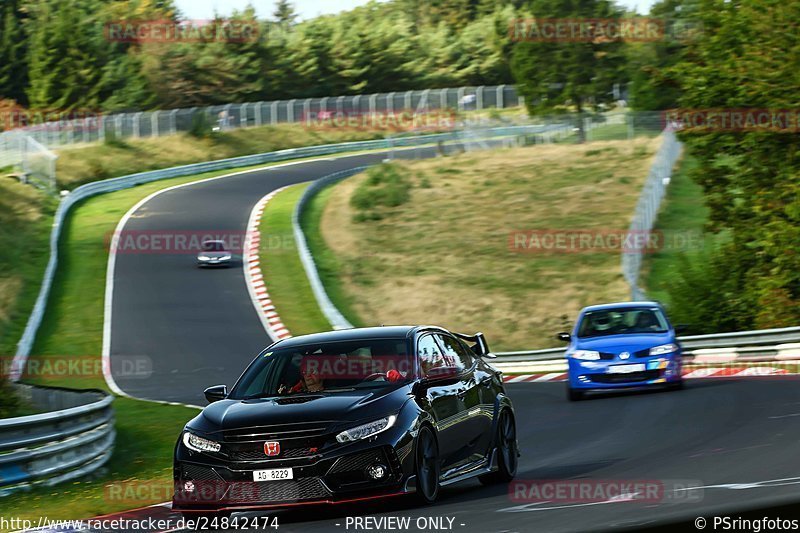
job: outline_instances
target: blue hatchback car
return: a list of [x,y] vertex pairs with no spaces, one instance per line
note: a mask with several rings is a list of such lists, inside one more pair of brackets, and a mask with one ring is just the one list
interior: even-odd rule
[[558,333],[558,338],[569,343],[566,354],[568,361],[568,399],[574,401],[582,399],[587,390],[605,390],[632,387],[665,386],[672,389],[682,388],[682,349],[676,338],[676,329],[670,323],[661,305],[656,302],[643,301],[598,305],[584,308],[580,313],[572,333]]

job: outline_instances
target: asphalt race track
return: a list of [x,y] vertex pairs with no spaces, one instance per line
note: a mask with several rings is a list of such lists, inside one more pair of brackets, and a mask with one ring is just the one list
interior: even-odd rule
[[[566,499],[527,502],[512,499],[507,486],[483,487],[473,480],[443,490],[439,503],[421,508],[405,497],[380,502],[275,513],[282,531],[390,531],[389,527],[366,529],[348,525],[348,516],[412,517],[410,531],[418,531],[417,517],[453,518],[451,530],[470,532],[596,531],[615,528],[634,530],[675,520],[726,515],[735,516],[748,509],[800,502],[800,393],[800,377],[786,377],[692,380],[684,391],[630,393],[607,395],[576,403],[566,402],[563,383],[523,383],[507,385],[517,410],[521,460],[517,480],[562,480],[642,482],[671,489],[644,501],[578,501]],[[255,354],[270,342],[249,299],[241,266],[218,270],[197,270],[191,254],[119,254],[116,261],[111,344],[111,360],[144,355],[151,359],[154,371],[148,378],[116,376],[119,387],[136,397],[204,405],[202,388],[215,384],[231,384]],[[168,232],[183,231],[244,231],[251,209],[262,196],[284,185],[311,180],[339,170],[379,162],[384,154],[370,154],[316,162],[304,162],[184,187],[155,196],[131,217],[124,231]]]
[[[217,384],[231,385],[257,353],[271,343],[249,298],[240,257],[230,269],[196,269],[194,255],[183,253],[127,253],[117,253],[113,292],[110,355],[117,385],[128,394],[140,398],[204,405],[203,388]],[[153,198],[137,210],[122,229],[127,235],[196,235],[205,232],[244,235],[251,209],[263,196],[283,186],[309,181],[337,171],[381,162],[387,154],[377,153],[334,159],[297,163],[188,186],[165,192]],[[144,355],[152,365],[152,375],[143,376],[135,372],[127,373],[125,361],[139,361]]]

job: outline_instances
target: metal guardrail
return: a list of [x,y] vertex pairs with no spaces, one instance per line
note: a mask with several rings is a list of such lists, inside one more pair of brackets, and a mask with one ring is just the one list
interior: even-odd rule
[[112,404],[113,397],[101,391],[88,391],[82,392],[63,389],[43,388],[18,385],[14,386],[25,395],[27,401],[46,412],[38,414],[0,420],[0,497],[36,485],[48,486],[85,475],[101,467],[110,458],[115,440],[114,419]]
[[[744,354],[751,353],[761,355],[771,355],[779,350],[780,344],[800,343],[800,327],[782,328],[702,335],[682,336],[677,338],[684,349],[690,352],[723,348],[736,349],[737,353]],[[565,348],[553,348],[538,350],[506,352],[498,352],[496,361],[502,363],[518,363],[542,361],[547,361],[564,357]]]
[[306,189],[295,207],[292,217],[293,232],[299,256],[319,307],[326,319],[335,330],[353,328],[352,324],[347,320],[330,299],[319,276],[317,268],[300,223],[304,211],[308,204],[315,195],[324,188],[334,183],[364,171],[369,166],[361,166],[328,175],[316,180]]

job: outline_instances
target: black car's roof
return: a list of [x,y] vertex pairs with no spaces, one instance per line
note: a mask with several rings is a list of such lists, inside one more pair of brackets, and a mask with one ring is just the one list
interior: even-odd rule
[[443,328],[438,328],[434,326],[381,326],[375,327],[355,328],[303,335],[279,341],[278,345],[282,348],[312,343],[346,341],[367,339],[406,338],[411,336],[419,330],[436,329],[443,331]]

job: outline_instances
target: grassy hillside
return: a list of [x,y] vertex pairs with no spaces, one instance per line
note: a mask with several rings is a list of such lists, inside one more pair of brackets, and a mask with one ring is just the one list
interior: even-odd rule
[[619,250],[592,247],[572,253],[522,250],[514,245],[517,233],[558,234],[578,230],[605,235],[625,232],[659,139],[638,138],[634,141],[600,141],[584,145],[550,145],[473,153],[427,161],[401,162],[383,166],[340,183],[319,198],[314,207],[321,210],[316,226],[323,243],[310,239],[315,255],[323,258],[323,271],[336,279],[330,296],[358,324],[433,323],[464,331],[484,330],[495,350],[536,348],[556,345],[552,334],[569,326],[580,307],[593,303],[627,299],[628,288],[621,275]]

